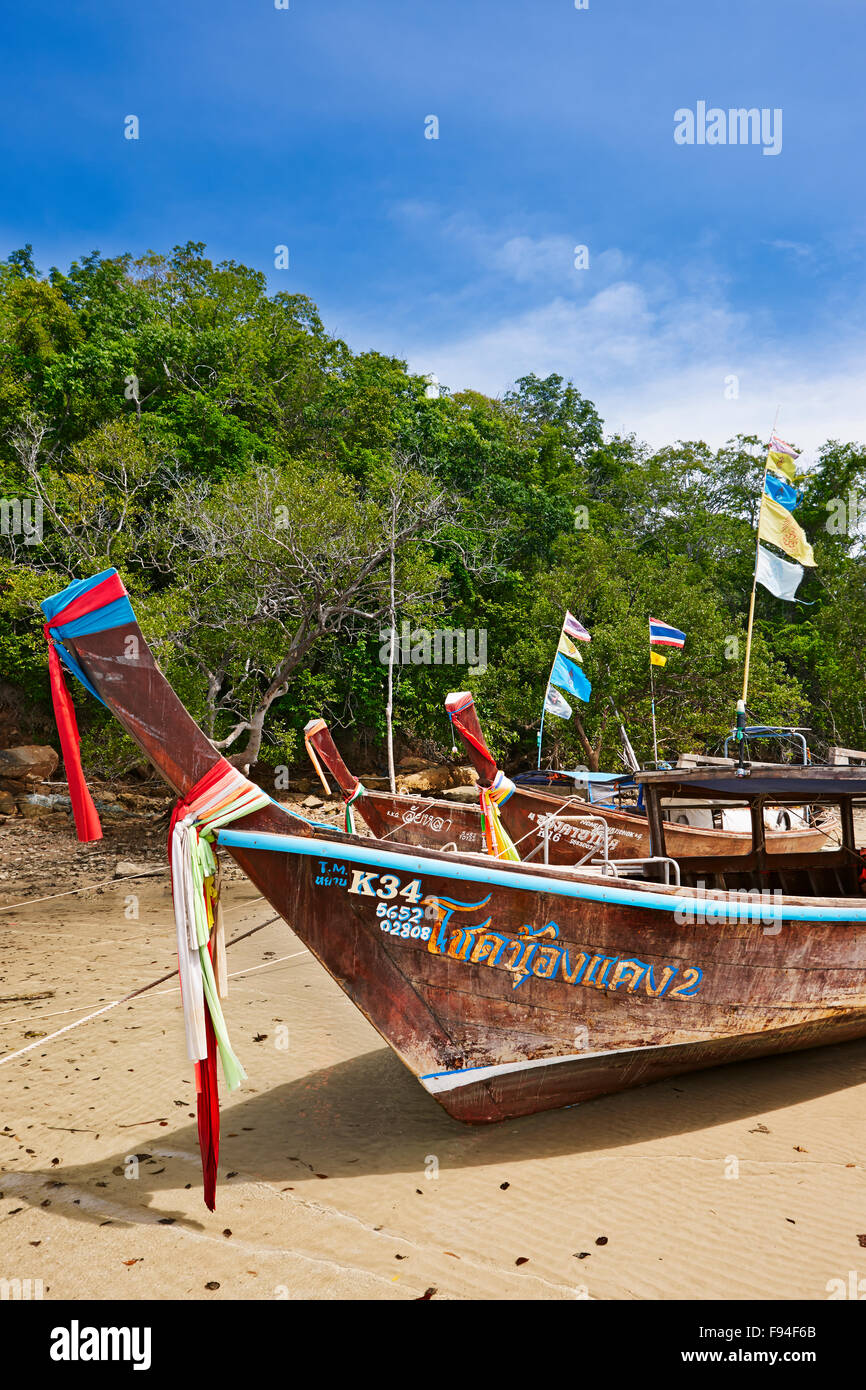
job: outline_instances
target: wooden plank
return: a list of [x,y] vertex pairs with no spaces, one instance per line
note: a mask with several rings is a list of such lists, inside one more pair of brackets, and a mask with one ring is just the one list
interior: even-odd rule
[[846,748],[838,746],[831,746],[828,751],[828,760],[831,765],[846,765],[853,761],[866,764],[866,751]]

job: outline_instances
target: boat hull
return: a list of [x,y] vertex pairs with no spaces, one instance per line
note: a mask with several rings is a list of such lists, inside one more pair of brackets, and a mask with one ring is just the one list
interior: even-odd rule
[[[729,920],[706,920],[707,902],[690,890],[610,888],[601,880],[516,867],[501,883],[502,873],[464,865],[458,878],[448,857],[319,836],[273,849],[265,836],[249,836],[239,829],[218,836],[433,1097],[455,1118],[478,1124],[568,1105],[673,1075],[733,1061],[866,1035],[866,910],[857,904],[785,906],[785,917],[737,903]],[[412,937],[413,913],[430,935]],[[837,921],[809,920],[822,912],[835,913]]]
[[[224,847],[430,1093],[454,1117],[478,1124],[570,1104],[667,1076],[745,1057],[859,1037],[866,1031],[866,909],[856,900],[786,898],[766,908],[725,898],[713,904],[690,889],[628,883],[557,867],[492,862],[482,857],[340,834],[312,824],[274,804],[217,835]],[[177,793],[186,794],[218,756],[167,684],[136,624],[128,624],[68,641],[94,688]]]

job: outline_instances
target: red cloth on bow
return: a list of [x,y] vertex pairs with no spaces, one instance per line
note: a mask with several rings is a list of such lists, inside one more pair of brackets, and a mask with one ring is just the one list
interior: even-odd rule
[[470,732],[460,717],[460,712],[456,713],[449,711],[449,716],[453,725],[457,727],[460,734],[479,754],[489,765],[491,769],[489,775],[492,780],[498,770],[496,762],[482,738],[480,739]]
[[50,629],[68,624],[125,596],[127,591],[116,572],[74,600],[52,618],[43,628],[49,648],[49,675],[53,707],[60,740],[78,839],[84,843],[102,839],[102,827],[85,779],[80,756],[80,738],[73,704],[67,688],[62,667]]
[[100,820],[86,782],[80,758],[80,738],[73,704],[65,682],[61,664],[47,623],[43,629],[49,646],[49,678],[55,719],[59,735],[77,834],[81,843],[100,840],[103,834]]
[[206,1009],[205,1020],[208,1052],[207,1059],[195,1063],[195,1071],[197,1095],[197,1124],[203,1176],[203,1196],[206,1205],[212,1212],[215,1208],[216,1185],[219,1155],[220,1127],[220,1113],[217,1068],[217,1048],[215,1035],[209,1013]]

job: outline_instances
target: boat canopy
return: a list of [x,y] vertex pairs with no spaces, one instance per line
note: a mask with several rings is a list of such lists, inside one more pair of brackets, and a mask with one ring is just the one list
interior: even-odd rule
[[752,766],[746,764],[743,769],[707,767],[635,774],[634,779],[637,784],[667,797],[704,795],[716,798],[729,798],[742,802],[751,802],[759,798],[772,799],[774,804],[829,803],[836,804],[866,799],[866,768],[842,766],[790,766],[774,768],[765,764]]

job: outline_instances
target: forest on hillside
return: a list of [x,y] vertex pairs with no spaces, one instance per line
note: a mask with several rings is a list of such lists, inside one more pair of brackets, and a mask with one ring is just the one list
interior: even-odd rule
[[[449,690],[471,688],[491,745],[508,767],[532,759],[545,689],[566,607],[593,635],[582,654],[593,694],[569,722],[547,716],[544,754],[557,765],[617,766],[620,744],[610,702],[617,704],[640,760],[652,758],[647,620],[650,614],[685,631],[687,645],[655,673],[659,742],[666,756],[718,743],[729,729],[740,689],[766,439],[738,436],[716,451],[700,441],[678,441],[654,451],[633,436],[611,435],[578,383],[528,374],[499,400],[471,390],[436,392],[401,361],[375,351],[355,352],[327,332],[313,303],[302,294],[268,293],[265,274],[234,262],[213,264],[199,242],[164,254],[86,258],[41,274],[27,246],[0,265],[0,700],[22,728],[48,706],[47,658],[38,601],[74,579],[116,566],[129,590],[139,621],[172,685],[219,747],[242,762],[288,763],[304,754],[300,731],[311,716],[324,714],[340,741],[373,758],[381,756],[385,727],[387,629],[408,635],[395,670],[395,727],[408,745],[445,754],[452,743],[442,703]],[[866,745],[866,587],[857,501],[866,491],[866,452],[861,444],[828,439],[805,476],[798,515],[816,554],[794,604],[759,589],[748,708],[754,722],[809,725],[812,748]],[[76,689],[87,765],[108,774],[130,759],[125,737],[95,703]],[[435,661],[429,633],[461,632],[478,668]],[[786,435],[796,445],[794,403],[786,411]]]

